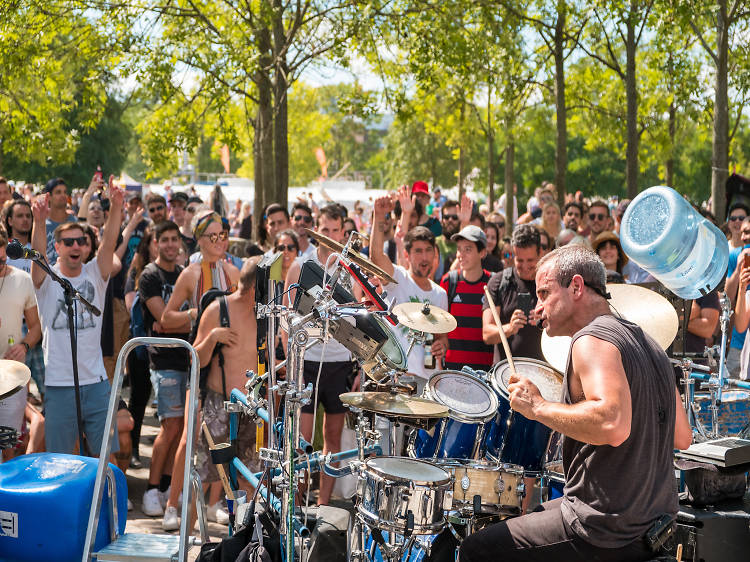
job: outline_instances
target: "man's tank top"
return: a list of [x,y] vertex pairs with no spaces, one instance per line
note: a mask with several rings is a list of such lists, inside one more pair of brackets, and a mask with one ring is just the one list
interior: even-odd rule
[[[630,436],[618,447],[586,444],[567,437],[563,440],[563,461],[566,480],[562,513],[565,520],[578,535],[589,543],[606,548],[622,547],[643,535],[655,519],[666,513],[675,516],[678,506],[673,464],[674,429],[676,400],[673,370],[665,353],[638,325],[610,315],[601,315],[573,336],[572,343],[586,334],[611,343],[619,350],[630,389],[632,409]],[[573,403],[568,386],[572,360],[569,356],[563,387],[563,403]]]

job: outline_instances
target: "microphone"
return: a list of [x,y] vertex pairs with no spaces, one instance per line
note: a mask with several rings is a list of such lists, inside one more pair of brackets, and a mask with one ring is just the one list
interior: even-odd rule
[[32,249],[23,246],[17,239],[13,239],[6,247],[6,252],[8,257],[15,260],[20,259],[30,259],[34,260],[43,259],[40,253]]

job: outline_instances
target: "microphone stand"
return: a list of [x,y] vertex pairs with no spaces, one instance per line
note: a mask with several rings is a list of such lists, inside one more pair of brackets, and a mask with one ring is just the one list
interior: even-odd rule
[[86,309],[96,316],[101,316],[101,311],[84,297],[68,280],[61,277],[52,270],[43,258],[31,257],[32,261],[42,269],[55,281],[62,287],[67,311],[67,316],[72,358],[73,374],[79,444],[79,451],[86,456],[92,456],[88,442],[84,441],[78,365],[77,350],[77,336],[75,328],[75,318],[73,302],[77,300],[83,304]]

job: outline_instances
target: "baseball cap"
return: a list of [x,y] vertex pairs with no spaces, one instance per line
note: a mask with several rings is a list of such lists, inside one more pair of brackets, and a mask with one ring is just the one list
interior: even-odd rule
[[170,197],[169,200],[170,204],[173,201],[181,201],[187,204],[189,199],[186,193],[177,191],[179,192],[173,192]]
[[187,203],[190,204],[192,203],[203,204],[203,202],[201,198],[196,196],[192,196],[187,199]]
[[413,184],[411,194],[413,195],[419,193],[429,194],[429,187],[427,183],[423,181],[417,181]]
[[485,234],[482,229],[475,225],[468,225],[461,229],[461,231],[455,234],[451,238],[452,241],[458,241],[460,238],[468,241],[481,243],[485,249],[487,245],[487,239]]
[[65,181],[61,178],[57,178],[51,179],[48,181],[43,189],[43,193],[50,193],[59,185],[66,185]]

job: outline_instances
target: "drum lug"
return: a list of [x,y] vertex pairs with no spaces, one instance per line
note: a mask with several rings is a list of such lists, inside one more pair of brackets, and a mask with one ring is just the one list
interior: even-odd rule
[[517,491],[518,493],[522,498],[526,496],[526,486],[525,482],[522,480],[518,483],[517,487]]
[[470,489],[471,484],[471,480],[469,477],[468,472],[465,472],[463,476],[461,477],[460,481],[461,489],[465,492]]
[[505,482],[502,477],[503,476],[499,476],[496,481],[495,484],[495,492],[498,494],[502,494],[505,490],[506,486]]
[[453,507],[453,490],[451,489],[445,492],[443,499],[443,511],[450,511]]

